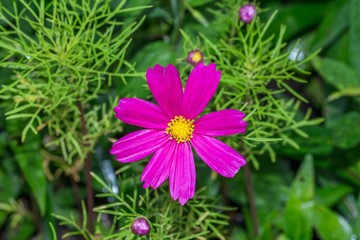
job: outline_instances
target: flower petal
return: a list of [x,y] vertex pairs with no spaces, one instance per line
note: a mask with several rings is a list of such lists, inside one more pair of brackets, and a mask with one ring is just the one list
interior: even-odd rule
[[136,161],[140,160],[153,153],[157,150],[165,143],[169,141],[169,137],[164,131],[160,131],[154,130],[147,129],[143,130],[136,131],[124,136],[113,144],[110,153],[116,156],[116,160],[123,163]]
[[196,134],[194,134],[191,142],[195,150],[201,159],[212,169],[216,172],[225,177],[233,177],[246,162],[244,158],[233,149],[227,145],[214,138],[207,136]]
[[215,112],[210,113],[203,116],[198,119],[194,122],[195,127],[194,128],[194,133],[211,136],[224,136],[233,134],[244,133],[246,130],[247,123],[241,119],[246,115],[242,112],[237,110],[231,109],[226,110],[222,110]]
[[156,129],[166,129],[167,125],[170,120],[158,106],[154,104],[144,100],[136,98],[124,98],[119,101],[119,103],[114,109],[116,117],[125,123],[145,128]]
[[213,96],[217,88],[221,75],[221,71],[216,71],[216,64],[212,64],[205,66],[201,63],[194,67],[194,68],[190,74],[185,87],[183,105],[183,115],[188,119],[193,119],[201,113],[204,109],[210,100]]
[[177,145],[176,141],[169,141],[163,145],[160,149],[156,151],[154,155],[146,166],[142,174],[141,179],[144,183],[143,187],[146,188],[150,186],[155,189],[159,187],[169,176],[170,169],[174,160],[174,154],[175,146]]
[[195,166],[193,155],[190,144],[186,141],[185,143],[177,144],[176,147],[174,159],[177,159],[173,163],[170,172],[169,180],[170,188],[170,193],[173,199],[176,200],[178,199],[181,205],[184,205],[189,199],[193,198],[195,190],[196,181],[196,177]]
[[168,117],[172,119],[173,117],[181,114],[182,107],[183,95],[181,80],[179,74],[177,70],[174,66],[169,64],[165,69],[161,65],[156,65],[153,69],[149,68],[147,71],[146,76],[148,85],[155,99],[161,108]]

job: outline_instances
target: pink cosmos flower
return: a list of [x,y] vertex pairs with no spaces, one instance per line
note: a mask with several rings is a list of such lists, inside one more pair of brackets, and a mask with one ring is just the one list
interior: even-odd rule
[[146,75],[148,85],[158,105],[138,98],[123,98],[115,108],[115,116],[125,123],[145,128],[126,135],[114,143],[110,151],[119,162],[126,163],[140,160],[154,153],[142,174],[141,179],[144,188],[151,187],[158,188],[165,180],[169,179],[171,197],[175,200],[179,200],[181,206],[194,196],[196,177],[195,166],[192,148],[196,151],[199,157],[214,171],[225,177],[233,177],[246,162],[242,156],[229,146],[214,138],[233,134],[244,133],[246,129],[247,123],[243,121],[244,113],[233,109],[217,111],[198,117],[204,109],[216,91],[222,73],[216,70],[216,64],[205,66],[201,63],[194,67],[188,78],[185,89],[183,90],[181,80],[177,70],[173,65],[169,65],[165,68],[159,65],[148,69]]

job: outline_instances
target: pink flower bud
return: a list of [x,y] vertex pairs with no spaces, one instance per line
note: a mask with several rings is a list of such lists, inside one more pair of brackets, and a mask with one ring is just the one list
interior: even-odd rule
[[150,225],[147,219],[143,217],[138,217],[140,218],[135,219],[131,225],[131,231],[135,234],[139,236],[144,236],[149,234],[151,229]]
[[250,23],[253,19],[256,14],[256,7],[254,5],[250,4],[246,4],[240,8],[239,15],[242,22],[246,23]]

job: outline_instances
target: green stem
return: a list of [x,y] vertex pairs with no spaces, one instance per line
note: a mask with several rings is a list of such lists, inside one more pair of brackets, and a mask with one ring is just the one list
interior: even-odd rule
[[[88,228],[90,233],[94,233],[94,228],[95,216],[93,211],[94,205],[94,195],[92,185],[91,169],[92,167],[92,158],[90,154],[87,154],[86,158],[85,159],[85,170],[86,192],[87,207],[88,221]],[[79,100],[78,102],[78,107],[80,112],[81,122],[81,128],[82,136],[88,135],[87,134],[87,130],[86,126],[85,113],[83,107],[83,106]],[[86,145],[88,144],[83,144]]]
[[251,181],[251,172],[249,167],[248,164],[244,166],[244,172],[246,189],[249,202],[250,211],[252,224],[254,236],[258,236],[259,230],[258,223],[257,212],[255,204],[255,200],[254,193]]
[[[79,187],[76,182],[72,174],[70,177],[72,188],[72,192],[75,199],[75,202],[77,209],[81,209],[82,205],[81,207],[81,199],[80,194]],[[82,222],[82,219],[81,220]]]

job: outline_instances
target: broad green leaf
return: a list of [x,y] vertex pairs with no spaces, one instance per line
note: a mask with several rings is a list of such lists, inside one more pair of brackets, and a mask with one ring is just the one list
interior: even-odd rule
[[344,63],[333,59],[327,58],[323,58],[315,57],[313,60],[314,67],[324,80],[335,87],[340,90],[351,88],[360,88],[360,76],[356,72],[356,71]]
[[354,147],[360,143],[360,130],[359,126],[360,120],[360,113],[353,111],[355,112],[350,112],[348,113],[344,116],[334,121],[334,123],[330,126],[333,130],[333,141],[334,145],[344,149],[348,149]]
[[360,1],[358,0],[351,0],[350,3],[350,7],[349,36],[349,59],[351,64],[356,70],[359,75],[360,73],[360,41]]
[[285,232],[288,238],[292,240],[312,240],[312,227],[311,223],[313,206],[314,202],[312,201],[307,202],[303,202],[299,199],[293,198],[289,198],[284,212],[285,216]]
[[324,48],[328,46],[332,42],[338,38],[339,34],[345,29],[348,24],[349,8],[349,1],[338,0],[336,1],[330,1],[329,5],[325,7],[327,13],[322,22],[319,28],[316,32],[311,45],[311,49],[314,51],[320,48]]
[[39,140],[37,136],[31,135],[32,139],[29,138],[25,145],[18,145],[15,141],[11,142],[12,148],[15,153],[15,157],[24,176],[26,181],[29,185],[32,193],[33,193],[36,200],[40,209],[41,215],[45,215],[46,205],[46,177],[44,173],[42,163],[43,159],[40,153],[40,144]]
[[319,203],[325,206],[330,207],[331,207],[340,201],[348,194],[354,189],[349,186],[345,185],[338,185],[336,186],[330,186],[325,188],[321,188],[317,189],[316,193],[316,197],[317,203]]
[[291,190],[289,194],[290,198],[295,198],[300,200],[303,202],[309,201],[313,201],[314,199],[314,176],[313,163],[313,159],[312,155],[306,155],[302,164],[291,186]]
[[[264,240],[275,239],[274,226],[274,221],[275,223],[278,217],[279,219],[279,213],[278,211],[274,211],[272,212],[268,212],[266,213],[266,217],[264,218],[263,219],[261,223],[261,228],[259,234],[259,235],[256,240]],[[276,239],[283,239],[278,236],[277,237]],[[284,238],[284,240],[286,239],[288,238]]]
[[150,67],[152,68],[155,64],[159,64],[163,66],[165,66],[170,63],[174,63],[177,57],[177,55],[175,49],[169,44],[162,41],[157,41],[146,45],[135,56],[133,60],[134,61],[136,62],[136,66],[137,70],[141,71],[145,71]]
[[274,147],[276,147],[276,151],[284,154],[289,155],[293,158],[300,159],[308,153],[316,155],[326,155],[332,152],[333,148],[332,137],[332,132],[328,129],[323,126],[318,125],[318,126],[305,127],[301,129],[310,137],[306,138],[296,135],[290,137],[301,146],[299,150],[287,146],[283,146],[279,144]]
[[193,7],[198,7],[209,3],[215,1],[213,0],[186,0],[186,3],[192,6]]
[[[322,19],[325,12],[324,4],[316,2],[302,3],[293,3],[289,2],[288,4],[284,4],[276,5],[272,6],[272,9],[277,9],[279,10],[271,25],[269,27],[268,34],[273,34],[274,32],[278,32],[281,25],[286,25],[286,31],[284,35],[284,40],[288,40],[317,23]],[[270,13],[265,12],[266,17],[270,17]],[[306,15],[306,17],[303,16]]]
[[284,227],[286,235],[290,239],[294,240],[298,239],[301,240],[312,239],[311,220],[313,216],[314,194],[314,179],[313,160],[311,155],[307,155],[304,160],[293,182],[289,193],[288,198],[285,209],[285,217]]
[[316,231],[322,240],[339,240],[352,239],[352,235],[353,235],[351,227],[347,221],[342,217],[324,206],[317,203],[314,207],[314,212],[313,223]]
[[344,51],[344,49],[348,49],[349,47],[349,32],[343,32],[336,40],[336,41],[331,44],[327,49],[322,52],[322,54],[326,57],[330,58],[347,63],[349,62],[349,56],[350,52],[348,51]]

